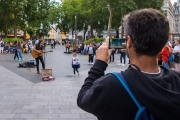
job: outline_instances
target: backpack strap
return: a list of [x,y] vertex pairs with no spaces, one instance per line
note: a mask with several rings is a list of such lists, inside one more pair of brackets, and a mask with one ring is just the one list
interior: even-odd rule
[[139,109],[143,107],[142,106],[135,97],[129,88],[127,84],[127,83],[123,77],[121,73],[117,73],[113,72],[109,74],[112,74],[119,80],[126,90],[132,99],[135,103],[136,105]]
[[[137,112],[135,116],[135,119],[133,120],[139,120],[140,116],[142,116],[142,114],[145,110],[146,111],[146,107],[141,105],[135,97],[128,86],[127,82],[126,81],[122,75],[123,74],[119,73],[118,73],[113,72],[109,74],[112,74],[119,80],[126,90],[132,99],[135,103],[139,110]],[[146,120],[156,120],[152,114],[148,112],[144,112],[146,113],[144,115],[145,118],[150,118],[148,119]]]

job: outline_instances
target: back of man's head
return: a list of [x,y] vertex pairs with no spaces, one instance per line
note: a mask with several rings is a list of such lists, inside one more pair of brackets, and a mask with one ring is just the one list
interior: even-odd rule
[[154,9],[141,9],[143,10],[138,10],[134,11],[126,16],[125,15],[124,22],[124,26],[125,34],[131,38],[133,46],[134,46],[137,55],[143,55],[154,56],[158,54],[164,46],[168,40],[169,36],[169,24],[168,20],[163,14],[158,11]]

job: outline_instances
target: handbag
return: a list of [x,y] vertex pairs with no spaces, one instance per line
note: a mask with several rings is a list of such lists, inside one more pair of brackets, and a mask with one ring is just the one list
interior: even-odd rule
[[174,54],[174,62],[176,63],[180,63],[180,54],[178,52]]

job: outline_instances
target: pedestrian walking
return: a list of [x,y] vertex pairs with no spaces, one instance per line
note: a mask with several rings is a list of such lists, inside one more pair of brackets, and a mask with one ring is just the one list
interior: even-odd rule
[[57,41],[54,40],[54,50],[57,42]]
[[172,52],[174,55],[175,68],[179,73],[180,71],[180,40],[175,40],[175,46]]
[[22,52],[23,48],[21,42],[19,40],[17,43],[17,47],[18,59],[17,61],[20,62],[21,60],[25,60],[24,59],[22,56]]
[[1,39],[0,41],[0,53],[3,54],[4,50],[4,43]]
[[170,69],[169,64],[168,62],[171,50],[171,49],[168,45],[168,43],[167,43],[160,53],[160,54],[162,57],[162,65],[168,69]]
[[79,71],[78,70],[80,67],[80,63],[78,58],[77,57],[77,53],[75,51],[73,54],[72,62],[72,66],[74,74],[75,77],[77,71],[78,74],[79,76]]
[[112,52],[110,57],[109,62],[114,62],[114,59],[115,49],[112,49]]
[[[14,50],[13,48],[14,54],[14,60],[20,60],[19,59],[19,58],[17,50],[17,42],[15,42],[13,46],[14,46]],[[17,58],[18,59],[16,59],[16,58]]]
[[[126,62],[126,50],[125,49],[121,49],[120,52],[120,64],[117,65],[125,66]],[[124,60],[124,64],[123,62]]]
[[88,47],[87,52],[89,56],[89,59],[88,62],[89,60],[88,64],[93,64],[94,54],[95,54],[95,50],[91,42],[90,45]]
[[35,41],[35,45],[37,45],[39,43],[39,39],[37,38]]
[[54,44],[54,40],[52,38],[51,43],[51,47],[53,50]]

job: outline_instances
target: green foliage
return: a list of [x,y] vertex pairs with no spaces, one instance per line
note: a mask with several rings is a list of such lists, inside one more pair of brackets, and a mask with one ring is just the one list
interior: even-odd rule
[[13,42],[19,41],[23,42],[24,41],[20,38],[6,38],[2,41],[9,43],[15,43]]
[[148,8],[154,8],[160,10],[163,4],[164,0],[107,0],[66,0],[62,3],[54,2],[50,2],[50,0],[0,0],[0,31],[3,31],[7,35],[10,31],[18,29],[25,31],[29,33],[31,37],[40,37],[47,36],[50,29],[50,25],[55,24],[61,31],[65,33],[70,31],[70,29],[75,30],[75,16],[76,14],[77,26],[76,30],[79,31],[83,30],[87,33],[88,25],[91,25],[91,38],[93,35],[93,29],[99,32],[104,29],[106,29],[108,25],[109,13],[107,5],[110,5],[113,11],[112,16],[112,28],[117,30],[122,23],[122,17],[132,11],[137,9]]
[[[8,31],[14,29],[15,36],[16,38],[16,30],[19,29],[25,31],[23,32],[28,31],[29,34],[30,32],[31,37],[41,35],[41,37],[47,35],[49,30],[50,30],[50,23],[48,18],[49,14],[49,9],[51,8],[52,2],[51,2],[48,0],[0,0],[0,30],[2,30],[7,36]],[[39,33],[40,32],[36,32],[40,29],[42,29],[43,32]]]
[[105,41],[105,39],[103,38],[95,37],[97,38],[92,38],[83,42],[86,44],[95,43],[99,43]]

